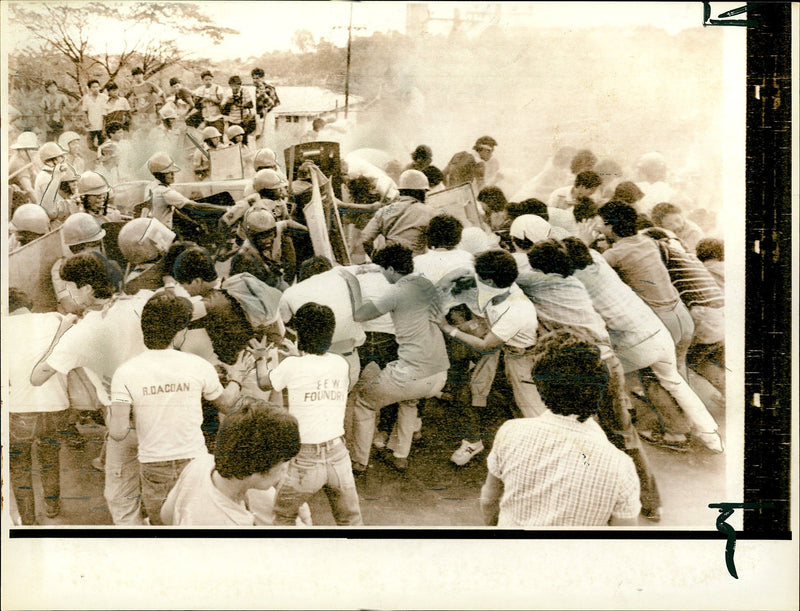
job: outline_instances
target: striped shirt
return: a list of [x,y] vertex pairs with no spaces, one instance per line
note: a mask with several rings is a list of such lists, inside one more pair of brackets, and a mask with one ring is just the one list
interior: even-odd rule
[[509,420],[502,425],[497,434],[487,461],[488,471],[503,482],[504,490],[500,505],[498,526],[534,527],[539,526],[606,526],[611,518],[623,519],[635,518],[641,510],[639,481],[632,460],[609,442],[597,422],[591,418],[582,423],[572,416],[560,416],[547,411],[539,417]]
[[573,276],[581,281],[590,296],[594,308],[605,322],[614,349],[620,351],[637,345],[665,327],[657,316],[631,288],[623,282],[601,254],[590,248],[590,253],[594,263],[583,269],[574,271]]
[[671,280],[687,308],[702,306],[710,308],[724,308],[724,294],[712,275],[699,259],[694,255],[685,251],[677,240],[667,238],[657,241]]

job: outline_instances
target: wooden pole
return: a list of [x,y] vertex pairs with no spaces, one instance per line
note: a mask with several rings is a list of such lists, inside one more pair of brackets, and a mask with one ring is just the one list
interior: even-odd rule
[[352,1],[350,4],[350,14],[348,30],[347,58],[346,63],[346,72],[345,95],[345,120],[348,116],[349,104],[349,81],[351,58],[351,39],[352,29],[353,7]]

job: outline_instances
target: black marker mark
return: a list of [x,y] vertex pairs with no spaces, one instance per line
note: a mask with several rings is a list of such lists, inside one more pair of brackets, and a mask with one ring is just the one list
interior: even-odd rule
[[734,514],[735,509],[750,509],[773,508],[774,504],[768,503],[716,503],[707,505],[710,508],[716,508],[720,510],[720,514],[716,520],[716,529],[727,536],[727,541],[725,553],[726,565],[728,570],[732,577],[738,579],[734,561],[734,556],[736,540],[736,530],[725,521]]
[[752,27],[756,27],[761,25],[759,20],[755,19],[729,19],[733,17],[749,11],[752,7],[763,3],[759,2],[755,3],[748,3],[740,7],[719,14],[716,19],[711,19],[711,2],[703,2],[703,26],[729,26]]

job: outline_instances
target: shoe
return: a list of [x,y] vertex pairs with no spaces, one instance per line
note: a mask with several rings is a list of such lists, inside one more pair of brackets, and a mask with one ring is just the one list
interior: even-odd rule
[[640,437],[652,445],[673,451],[680,452],[688,452],[690,449],[688,440],[685,435],[656,432],[649,430],[640,430],[638,433]]
[[45,499],[45,512],[47,517],[51,519],[57,517],[60,512],[60,499],[51,500]]
[[91,464],[92,468],[98,471],[103,472],[104,472],[104,464],[102,460],[101,461],[101,456],[98,456],[92,460],[90,464]]
[[484,451],[484,446],[482,440],[475,443],[470,442],[466,440],[462,440],[462,444],[452,455],[450,459],[452,462],[459,466],[464,466],[476,455]]
[[352,473],[356,476],[360,476],[365,474],[367,470],[367,465],[362,464],[354,461],[352,461],[351,464]]
[[718,431],[708,432],[694,433],[693,436],[701,442],[704,447],[713,453],[718,454],[724,453],[724,445]]
[[384,431],[378,431],[375,435],[373,441],[373,446],[378,449],[384,449],[388,440],[388,434]]
[[408,458],[406,457],[401,458],[394,455],[392,451],[387,449],[378,455],[381,460],[399,472],[405,472],[408,467]]
[[663,516],[662,507],[657,507],[652,509],[648,509],[642,508],[641,513],[645,518],[651,521],[656,522],[660,522]]

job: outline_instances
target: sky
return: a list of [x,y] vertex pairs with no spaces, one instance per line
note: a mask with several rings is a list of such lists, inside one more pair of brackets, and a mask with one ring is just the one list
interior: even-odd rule
[[[702,2],[681,3],[647,2],[509,2],[501,3],[437,2],[419,3],[366,1],[353,3],[353,36],[392,31],[406,32],[406,4],[426,4],[433,18],[451,19],[457,9],[463,19],[470,12],[483,12],[489,14],[486,23],[495,23],[500,26],[561,27],[571,29],[611,25],[653,24],[662,27],[671,33],[702,25]],[[237,29],[241,34],[229,36],[219,45],[209,49],[205,40],[184,39],[183,44],[200,57],[213,53],[218,60],[262,55],[266,51],[292,49],[292,35],[299,29],[309,30],[316,40],[324,38],[339,46],[346,44],[351,3],[343,0],[324,2],[276,2],[272,1],[230,2],[206,1],[199,3],[218,25]],[[92,40],[100,48],[107,46],[113,52],[120,39],[118,29],[99,23]],[[446,33],[450,27],[449,22],[435,21],[430,24],[429,31]],[[26,38],[10,26],[6,43],[11,45]],[[713,2],[713,8],[716,13],[738,6],[737,2]],[[494,7],[501,5],[498,18]],[[38,3],[26,2],[30,6]]]

